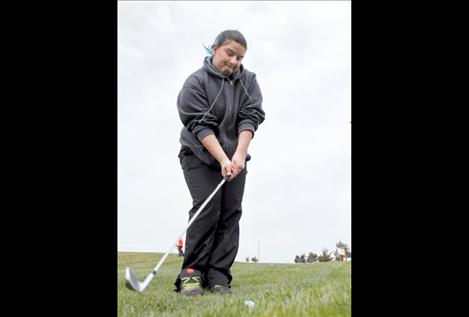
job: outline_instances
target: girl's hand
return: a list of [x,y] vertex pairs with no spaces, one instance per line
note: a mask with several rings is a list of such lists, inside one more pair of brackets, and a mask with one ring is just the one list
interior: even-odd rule
[[233,173],[233,179],[238,176],[245,167],[246,161],[246,155],[248,154],[238,151],[236,151],[231,160]]
[[234,180],[233,173],[233,165],[231,161],[227,158],[219,162],[221,167],[221,173],[223,177],[228,177],[228,181],[231,181],[233,178]]

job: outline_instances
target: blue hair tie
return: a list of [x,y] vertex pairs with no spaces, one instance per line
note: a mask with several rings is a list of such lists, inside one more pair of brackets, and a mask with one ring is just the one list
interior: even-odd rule
[[[205,46],[203,43],[203,45],[206,51],[208,57],[212,57],[212,55],[213,57],[212,52],[211,48]],[[209,46],[211,47],[213,45]]]

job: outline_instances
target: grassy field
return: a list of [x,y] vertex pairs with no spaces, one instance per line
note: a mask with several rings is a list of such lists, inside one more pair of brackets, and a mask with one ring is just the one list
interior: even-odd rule
[[[135,253],[119,252],[118,257],[118,316],[122,317],[133,316],[182,316],[186,317],[201,316],[207,317],[212,316],[258,316],[273,317],[310,316],[351,316],[351,262],[331,262],[308,264],[279,264],[249,263],[235,262],[232,268],[233,279],[232,284],[233,293],[228,295],[212,294],[208,293],[203,296],[190,298],[184,297],[173,291],[175,278],[179,272],[183,259],[174,255],[170,255],[162,266],[153,280],[144,292],[139,293],[128,290],[125,286],[124,272],[126,266],[130,266],[135,272],[140,282],[149,274],[163,254],[151,253]],[[243,303],[247,300],[251,300],[256,304],[252,310]]]

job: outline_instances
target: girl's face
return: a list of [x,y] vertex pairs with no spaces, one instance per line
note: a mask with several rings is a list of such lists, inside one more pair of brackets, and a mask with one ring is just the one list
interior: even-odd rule
[[219,46],[213,45],[212,50],[213,57],[212,62],[213,66],[219,70],[224,76],[229,76],[237,70],[240,66],[242,60],[246,51],[246,49],[240,44],[231,40],[227,40],[223,45]]

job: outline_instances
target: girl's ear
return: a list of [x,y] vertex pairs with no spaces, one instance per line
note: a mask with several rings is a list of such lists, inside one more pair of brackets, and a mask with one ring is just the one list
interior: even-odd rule
[[214,44],[211,46],[212,51],[212,55],[216,55],[215,54],[218,49],[218,46]]

